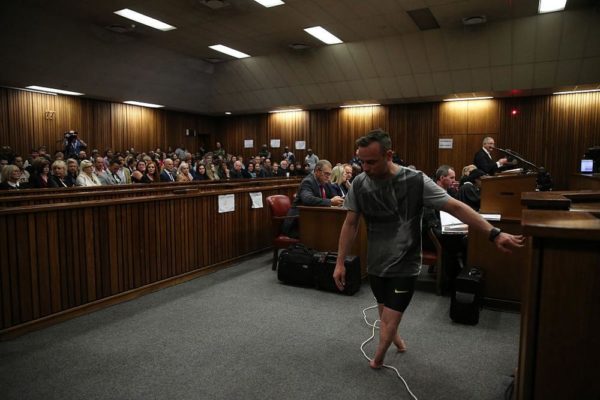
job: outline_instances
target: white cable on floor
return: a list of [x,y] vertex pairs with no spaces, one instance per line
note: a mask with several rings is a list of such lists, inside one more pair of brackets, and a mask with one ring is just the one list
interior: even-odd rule
[[[370,361],[373,359],[369,358],[364,350],[364,346],[372,340],[375,336],[375,329],[379,329],[376,323],[381,321],[376,319],[371,325],[367,318],[366,311],[370,309],[376,308],[379,306],[376,305],[365,308],[362,312],[363,312],[363,317],[365,322],[368,326],[372,327],[372,335],[366,340],[361,344],[360,349],[366,359]],[[382,367],[390,369],[394,371],[404,384],[408,392],[414,400],[418,400],[416,396],[413,394],[404,378],[400,374],[398,370],[394,367],[389,365],[383,364]]]

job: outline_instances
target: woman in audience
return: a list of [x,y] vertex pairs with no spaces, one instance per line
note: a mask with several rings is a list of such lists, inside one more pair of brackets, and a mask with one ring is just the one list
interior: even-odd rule
[[226,161],[224,160],[220,160],[220,162],[218,170],[218,174],[220,177],[220,179],[230,179],[230,171]]
[[35,161],[37,161],[34,166],[36,172],[33,178],[33,187],[38,188],[49,188],[49,178],[50,164],[47,159],[40,157]]
[[23,189],[19,182],[21,174],[21,170],[18,166],[14,165],[7,165],[2,167],[1,168],[1,177],[0,190],[10,190]]
[[76,185],[76,181],[79,171],[79,166],[76,160],[71,158],[66,161],[67,171],[65,179],[67,186],[71,187]]
[[352,167],[348,164],[334,166],[332,172],[331,181],[333,189],[340,197],[345,197],[350,189],[350,184],[348,178],[352,176]]
[[142,182],[145,183],[151,183],[160,182],[160,177],[156,163],[153,161],[149,161],[147,164],[146,168],[146,172],[142,178]]
[[191,174],[189,170],[189,165],[185,162],[181,162],[178,168],[177,173],[177,177],[176,181],[179,182],[190,182],[193,180],[193,176]]
[[242,170],[242,172],[245,178],[256,178],[257,176],[255,169],[255,166],[253,162],[249,162],[246,168],[247,169]]
[[146,165],[145,161],[141,160],[136,162],[136,170],[132,172],[131,176],[132,182],[133,183],[148,183],[150,182],[145,182],[143,181],[144,177],[146,174]]
[[196,172],[196,176],[195,174],[194,180],[210,180],[209,176],[208,176],[206,168],[204,164],[198,163],[197,162]]
[[468,181],[469,174],[474,170],[478,168],[474,165],[472,164],[465,166],[462,170],[462,175],[459,182],[459,186],[461,186],[466,182]]
[[208,176],[210,180],[218,180],[221,178],[220,177],[217,170],[217,167],[212,161],[205,165],[207,165],[207,169],[206,171]]
[[69,187],[66,180],[67,171],[67,167],[65,162],[61,160],[57,160],[52,163],[52,174],[49,179],[48,186],[54,188],[64,188]]
[[84,187],[91,186],[100,186],[101,184],[97,177],[93,173],[93,165],[91,161],[87,160],[82,160],[80,166],[80,172],[76,180],[76,186],[80,186]]

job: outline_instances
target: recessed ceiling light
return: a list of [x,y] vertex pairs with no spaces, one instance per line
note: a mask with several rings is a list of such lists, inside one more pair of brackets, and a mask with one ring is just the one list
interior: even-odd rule
[[247,54],[231,48],[220,44],[217,45],[209,46],[209,48],[234,57],[239,59],[244,58],[251,57],[251,56]]
[[57,89],[32,85],[34,86],[27,86],[26,88],[28,89],[45,92],[68,95],[75,95],[79,96],[84,94],[82,93]]
[[588,89],[586,90],[579,90],[565,91],[555,92],[552,94],[556,95],[567,94],[586,93],[595,92],[600,92],[600,89]]
[[232,113],[228,111],[224,113],[227,115],[231,115]]
[[473,97],[461,98],[457,98],[443,99],[443,101],[463,101],[478,100],[493,99],[493,97],[491,96],[482,96],[480,97]]
[[302,109],[298,108],[296,109],[290,109],[274,110],[268,112],[270,113],[281,113],[292,112],[303,111]]
[[279,0],[253,0],[255,1],[263,6],[268,8],[276,6],[285,4],[283,1]]
[[369,104],[365,104],[347,105],[343,105],[339,107],[341,108],[349,108],[366,107],[379,106],[382,104],[376,103],[367,103]]
[[137,12],[126,8],[113,12],[116,14],[140,23],[162,31],[167,31],[176,29],[176,27],[170,25],[158,20]]
[[165,106],[161,105],[160,105],[149,103],[134,101],[124,101],[125,104],[135,105],[144,107],[157,108],[161,108]]
[[327,44],[338,44],[344,42],[338,38],[322,27],[320,26],[316,26],[314,27],[306,28],[305,31],[313,36],[318,39]]
[[546,13],[551,12],[560,11],[564,10],[566,3],[567,0],[539,0],[538,14],[539,13]]

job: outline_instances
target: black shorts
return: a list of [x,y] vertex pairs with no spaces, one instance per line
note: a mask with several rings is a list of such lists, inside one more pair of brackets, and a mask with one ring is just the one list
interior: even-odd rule
[[369,282],[374,295],[378,304],[382,304],[386,307],[399,312],[404,312],[411,300],[414,293],[417,277],[399,277],[385,278],[369,275]]

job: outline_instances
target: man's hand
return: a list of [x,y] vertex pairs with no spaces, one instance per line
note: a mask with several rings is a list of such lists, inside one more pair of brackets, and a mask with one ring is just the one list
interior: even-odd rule
[[494,242],[497,248],[501,251],[505,253],[512,253],[512,249],[524,247],[524,237],[521,235],[513,235],[506,233],[502,232],[495,238]]
[[340,206],[343,204],[344,200],[342,197],[338,196],[335,196],[329,200],[331,200],[331,205],[334,206]]
[[505,157],[500,159],[499,158],[498,163],[501,165],[506,165],[508,162],[507,158]]
[[336,263],[336,266],[334,270],[333,277],[335,283],[338,289],[338,290],[343,291],[345,286],[345,283],[346,269],[343,263],[342,264]]

